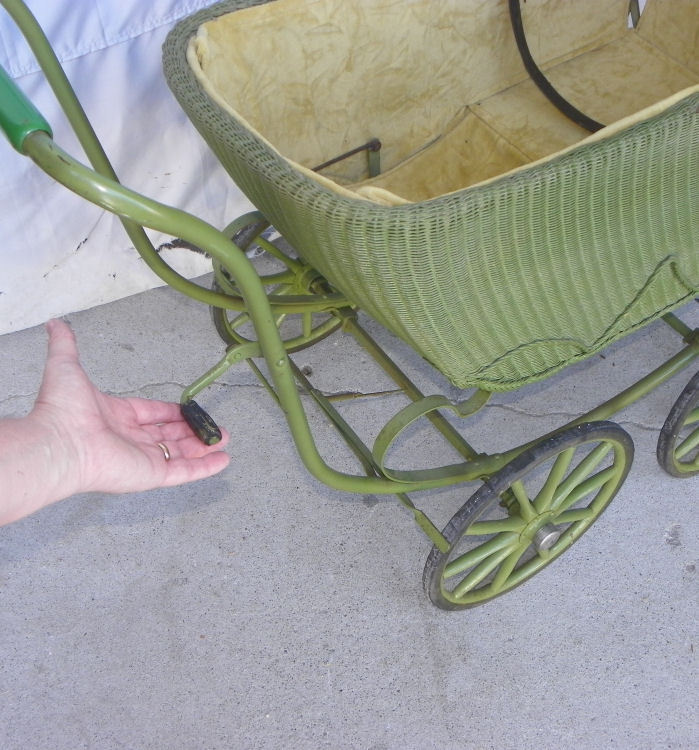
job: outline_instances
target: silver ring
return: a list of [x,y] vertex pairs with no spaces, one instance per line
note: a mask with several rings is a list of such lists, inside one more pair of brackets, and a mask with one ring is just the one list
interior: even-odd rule
[[164,457],[165,461],[169,461],[171,457],[169,450],[166,445],[158,441],[157,446],[162,450]]

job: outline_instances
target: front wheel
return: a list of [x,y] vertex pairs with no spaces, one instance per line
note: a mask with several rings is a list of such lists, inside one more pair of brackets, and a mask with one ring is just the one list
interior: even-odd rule
[[[266,290],[270,303],[274,304],[276,296],[299,295],[312,301],[313,296],[303,284],[314,275],[305,264],[291,255],[290,249],[280,237],[275,243],[266,238],[266,233],[270,226],[265,219],[253,214],[249,219],[245,216],[225,229],[232,234],[232,239],[239,248],[248,253],[256,247],[265,252],[252,255],[261,281]],[[313,312],[311,305],[308,310],[291,313],[277,313],[274,319],[287,352],[292,353],[312,345],[340,328],[342,320],[329,312]],[[211,314],[216,331],[226,346],[245,344],[258,340],[248,311],[238,312],[211,306]],[[228,272],[222,265],[215,262],[212,290],[238,296],[240,292]]]
[[425,564],[423,583],[430,600],[441,609],[454,610],[479,605],[518,586],[558,557],[589,528],[609,504],[625,480],[633,459],[633,443],[631,437],[619,426],[609,422],[596,422],[571,427],[543,440],[521,454],[487,480],[458,511],[444,529],[443,534],[450,546],[445,553],[434,546]]
[[662,468],[670,475],[681,478],[691,477],[699,473],[699,372],[697,372],[688,383],[673,406],[661,430],[657,447],[657,458]]

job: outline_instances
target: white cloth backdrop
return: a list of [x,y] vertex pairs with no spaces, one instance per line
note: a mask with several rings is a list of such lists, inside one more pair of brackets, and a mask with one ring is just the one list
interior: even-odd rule
[[[161,70],[161,43],[176,20],[210,4],[210,0],[31,0],[27,3],[44,28],[123,184],[158,200],[186,210],[220,227],[251,207],[212,156],[167,89]],[[162,283],[136,254],[118,220],[56,184],[0,137],[0,334],[39,324],[47,319],[118,299]],[[52,124],[55,142],[81,160],[86,160],[29,50],[6,12],[0,7],[0,62]],[[189,278],[211,269],[205,258],[183,250],[166,250],[163,257]],[[172,239],[151,232],[152,241],[157,245]]]

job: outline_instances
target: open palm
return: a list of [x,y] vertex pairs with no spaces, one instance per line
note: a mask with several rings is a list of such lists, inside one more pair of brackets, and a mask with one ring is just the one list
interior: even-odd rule
[[[225,469],[230,459],[222,450],[228,440],[228,435],[224,430],[222,441],[214,446],[205,446],[194,434],[182,417],[177,404],[138,398],[120,398],[104,394],[93,385],[80,364],[74,335],[67,323],[53,319],[47,325],[49,336],[48,356],[41,388],[31,416],[56,434],[62,446],[63,466],[57,465],[56,470],[66,472],[67,481],[76,485],[69,493],[95,491],[114,493],[140,491],[162,486],[171,486],[207,477]],[[165,460],[165,455],[158,443],[165,444],[171,460]]]

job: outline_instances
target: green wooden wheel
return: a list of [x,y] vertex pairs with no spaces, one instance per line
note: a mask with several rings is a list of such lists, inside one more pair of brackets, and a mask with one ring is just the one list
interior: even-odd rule
[[697,372],[688,383],[673,406],[661,430],[657,447],[657,457],[662,468],[672,476],[683,478],[689,478],[699,473],[699,372]]
[[434,546],[425,565],[423,583],[430,600],[441,609],[455,610],[478,605],[515,588],[557,558],[587,530],[609,504],[625,480],[633,458],[633,441],[622,428],[610,422],[595,422],[572,427],[543,440],[521,454],[485,482],[458,511],[444,529],[443,534],[451,547],[444,553]]
[[[296,352],[312,345],[336,331],[343,322],[330,313],[318,313],[309,311],[295,314],[281,313],[275,316],[275,323],[280,330],[285,348],[290,353]],[[247,312],[233,312],[215,307],[210,307],[212,319],[217,332],[224,343],[228,346],[248,343],[257,340],[251,319]],[[280,286],[268,291],[271,300],[275,294],[285,294],[289,292],[286,288]],[[225,291],[214,281],[211,288],[215,291]]]
[[[294,295],[305,295],[312,297],[305,287],[308,281],[310,269],[300,261],[290,256],[265,237],[263,233],[269,228],[269,222],[254,215],[249,222],[240,226],[235,221],[231,226],[230,236],[240,249],[247,251],[256,245],[265,252],[263,257],[252,256],[251,260],[256,267],[272,304],[275,296]],[[295,313],[280,313],[275,316],[275,322],[280,331],[286,350],[291,353],[307,347],[326,337],[341,326],[341,320],[329,313],[309,310]],[[215,307],[210,307],[212,319],[218,335],[227,346],[249,343],[257,339],[249,314]],[[211,289],[235,295],[240,293],[224,266],[214,263],[214,279]]]

